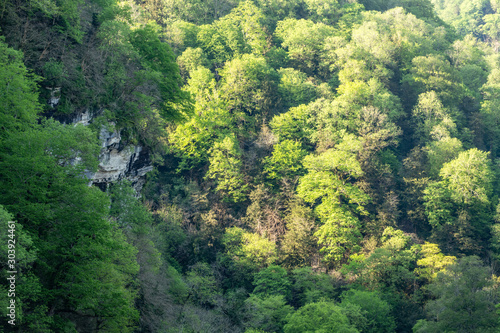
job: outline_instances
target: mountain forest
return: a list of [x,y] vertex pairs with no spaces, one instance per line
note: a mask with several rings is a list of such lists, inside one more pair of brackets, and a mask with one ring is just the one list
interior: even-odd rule
[[116,332],[121,333],[281,333],[500,332],[500,0],[0,0],[0,282],[1,332],[66,333]]

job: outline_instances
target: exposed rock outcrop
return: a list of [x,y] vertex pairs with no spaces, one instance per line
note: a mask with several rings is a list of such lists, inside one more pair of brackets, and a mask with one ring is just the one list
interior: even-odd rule
[[100,163],[98,171],[91,176],[92,182],[102,188],[104,188],[109,184],[124,179],[129,179],[138,193],[144,184],[144,178],[145,174],[153,169],[149,156],[149,151],[138,145],[123,145],[119,131],[110,131],[103,127],[100,134],[100,138],[102,145],[101,152],[99,158]]
[[[114,129],[114,124],[110,122],[109,126],[103,126],[100,133],[101,149],[99,157],[99,165],[98,170],[94,173],[87,173],[86,176],[90,179],[91,183],[105,190],[109,184],[125,179],[129,180],[138,194],[141,190],[145,182],[145,176],[147,172],[151,171],[153,167],[151,162],[149,150],[141,146],[124,142],[119,130]],[[92,123],[93,117],[91,111],[86,111],[70,118],[57,119],[63,123],[76,125],[79,124],[86,126]]]

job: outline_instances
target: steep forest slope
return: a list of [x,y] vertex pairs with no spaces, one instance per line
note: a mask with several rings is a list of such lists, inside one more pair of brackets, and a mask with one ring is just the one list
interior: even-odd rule
[[[500,329],[498,265],[500,261],[500,54],[500,3],[495,0],[246,0],[125,0],[2,0],[0,6],[0,204],[2,276],[0,306],[5,310],[15,300],[15,327],[4,315],[0,325],[4,332],[287,332],[496,332]],[[16,262],[9,261],[9,243],[14,238]],[[16,268],[15,296],[8,279]]]

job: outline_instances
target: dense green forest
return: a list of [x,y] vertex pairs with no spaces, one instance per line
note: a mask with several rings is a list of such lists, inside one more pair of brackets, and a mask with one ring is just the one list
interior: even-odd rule
[[[79,332],[240,333],[413,332],[500,332],[500,0],[0,0],[0,215],[1,233],[0,332]],[[96,185],[91,176],[103,166],[103,132],[119,135],[122,146],[141,147],[154,167],[141,187],[125,176]],[[9,278],[16,267],[15,291]],[[81,124],[82,114],[90,114],[90,121]],[[15,247],[15,266],[10,255]]]

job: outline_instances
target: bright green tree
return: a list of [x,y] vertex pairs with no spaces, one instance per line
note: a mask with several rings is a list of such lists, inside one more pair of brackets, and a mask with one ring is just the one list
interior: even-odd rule
[[288,317],[287,323],[284,328],[284,333],[315,333],[328,332],[351,333],[359,332],[356,328],[351,325],[346,315],[342,312],[342,308],[334,303],[326,302],[319,302],[315,303],[311,303],[304,306]]
[[318,239],[318,243],[322,246],[321,250],[325,255],[325,260],[331,263],[337,263],[343,260],[347,254],[358,251],[358,245],[361,239],[359,215],[365,214],[364,205],[370,200],[364,192],[349,181],[363,175],[359,162],[351,152],[331,149],[319,155],[310,155],[305,158],[304,165],[309,172],[301,178],[297,190],[298,195],[307,202],[314,203],[321,199],[320,203],[314,208],[322,223],[315,235]]
[[15,131],[22,130],[36,121],[38,112],[41,111],[41,107],[38,103],[37,81],[36,77],[29,72],[23,63],[23,57],[22,53],[13,49],[8,47],[1,36],[0,41],[0,130],[1,128],[0,140],[4,139],[6,135]]
[[300,143],[289,140],[284,140],[274,146],[272,155],[264,159],[264,171],[268,174],[270,179],[291,178],[299,176],[303,173],[302,161],[306,154],[306,153],[301,147]]
[[440,172],[441,181],[430,184],[424,191],[424,204],[429,221],[434,229],[434,236],[440,240],[442,246],[446,246],[446,251],[456,250],[477,252],[482,248],[482,240],[489,238],[489,228],[493,221],[490,204],[493,176],[488,158],[488,153],[475,148],[459,153],[457,158],[444,164]]
[[243,229],[237,227],[227,228],[223,239],[223,243],[225,247],[227,255],[238,263],[244,266],[255,267],[265,267],[275,262],[277,258],[276,253],[276,245],[268,240],[254,233],[245,232]]
[[290,18],[279,22],[274,35],[282,41],[282,46],[287,49],[289,56],[292,60],[296,68],[309,75],[317,75],[320,61],[320,54],[326,38],[335,34],[334,28],[322,23],[315,23],[310,20],[298,20]]
[[209,158],[210,166],[205,178],[208,179],[214,179],[217,183],[216,189],[228,200],[236,202],[244,200],[248,185],[246,185],[241,169],[241,151],[239,147],[239,144],[234,135],[225,137],[221,142],[216,142],[212,149],[209,151],[210,156]]
[[422,258],[417,261],[417,265],[419,266],[415,271],[417,274],[426,279],[431,280],[435,278],[439,272],[444,270],[450,265],[454,263],[457,257],[451,256],[446,256],[442,253],[437,244],[430,243],[426,242],[423,246],[422,244],[421,252]]

